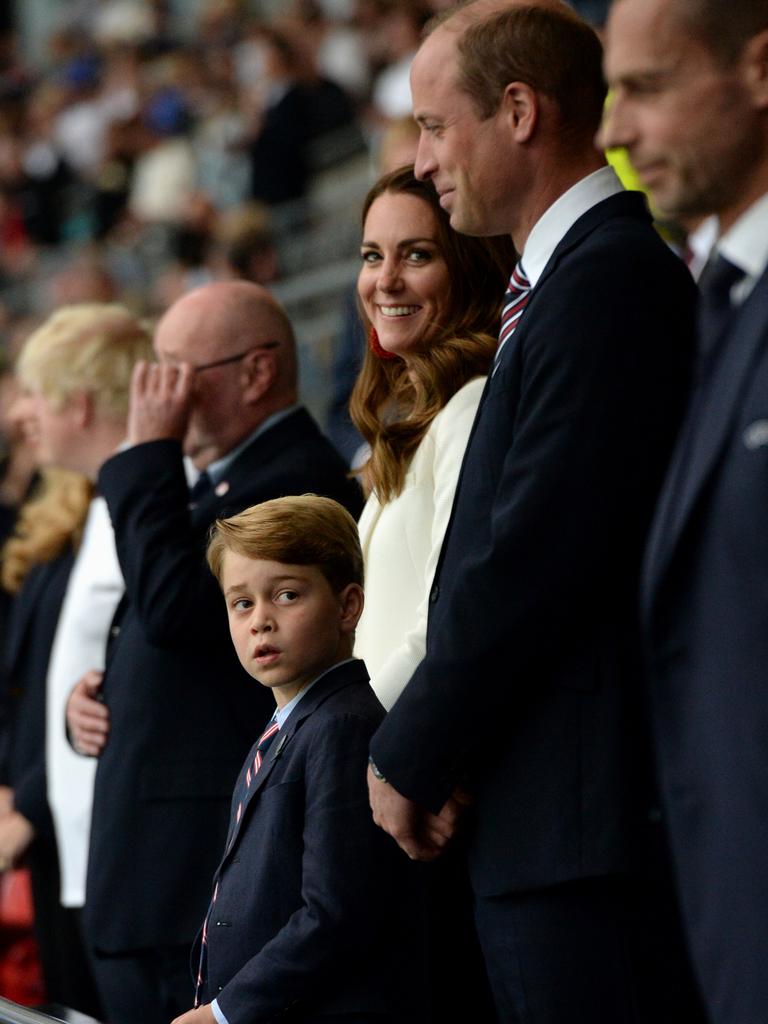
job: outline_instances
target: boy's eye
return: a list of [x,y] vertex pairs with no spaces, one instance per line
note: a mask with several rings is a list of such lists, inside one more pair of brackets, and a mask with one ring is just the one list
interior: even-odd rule
[[293,602],[298,599],[298,593],[291,590],[286,590],[280,592],[277,596],[277,602],[283,604],[288,604]]
[[251,606],[251,602],[248,598],[239,598],[234,601],[232,606],[234,610],[239,611],[243,611],[248,610]]

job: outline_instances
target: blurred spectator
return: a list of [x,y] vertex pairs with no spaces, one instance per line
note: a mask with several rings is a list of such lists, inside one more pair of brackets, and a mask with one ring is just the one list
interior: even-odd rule
[[410,69],[413,58],[420,44],[422,30],[432,13],[427,4],[416,0],[391,0],[384,16],[381,28],[386,66],[378,75],[374,84],[372,98],[374,111],[378,116],[389,119],[401,117],[410,113],[412,109],[410,82]]
[[219,219],[216,233],[217,241],[223,253],[227,269],[232,276],[263,285],[271,284],[279,278],[279,268],[274,236],[267,208],[261,204],[251,203],[224,213]]

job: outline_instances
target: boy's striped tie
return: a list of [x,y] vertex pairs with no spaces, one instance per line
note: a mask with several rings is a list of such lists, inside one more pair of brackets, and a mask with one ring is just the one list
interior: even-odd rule
[[[265,754],[274,737],[279,730],[277,720],[273,718],[257,742],[255,755],[253,760],[246,770],[245,781],[245,788],[240,787],[241,793],[236,814],[236,824],[240,822],[247,793],[253,780],[260,768]],[[199,1000],[204,974],[208,940],[208,924],[216,902],[219,884],[217,880],[210,905],[203,924],[198,972],[196,986],[194,1006],[199,1006]],[[227,856],[235,838],[234,831],[229,844],[225,853]]]

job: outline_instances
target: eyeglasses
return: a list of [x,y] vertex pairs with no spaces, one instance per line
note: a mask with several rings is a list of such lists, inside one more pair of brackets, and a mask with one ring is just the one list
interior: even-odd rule
[[237,362],[243,359],[253,351],[263,351],[277,348],[280,344],[276,341],[272,341],[252,346],[248,349],[238,354],[204,364],[198,365],[193,367],[193,372],[197,373],[214,368]]

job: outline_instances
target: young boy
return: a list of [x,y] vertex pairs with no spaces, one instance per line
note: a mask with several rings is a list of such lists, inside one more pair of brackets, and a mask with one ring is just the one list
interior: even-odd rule
[[224,592],[233,643],[245,671],[274,692],[277,712],[249,754],[236,785],[225,852],[214,878],[213,898],[192,959],[197,966],[196,1008],[177,1018],[174,1024],[250,1024],[279,1018],[293,1022],[398,1022],[413,1018],[415,1001],[405,990],[410,970],[402,965],[403,935],[396,933],[398,916],[406,913],[408,862],[372,820],[366,793],[365,773],[369,740],[384,714],[370,686],[363,662],[352,658],[354,631],[363,607],[363,565],[356,525],[350,514],[332,499],[306,495],[268,501],[215,524],[207,559]]

